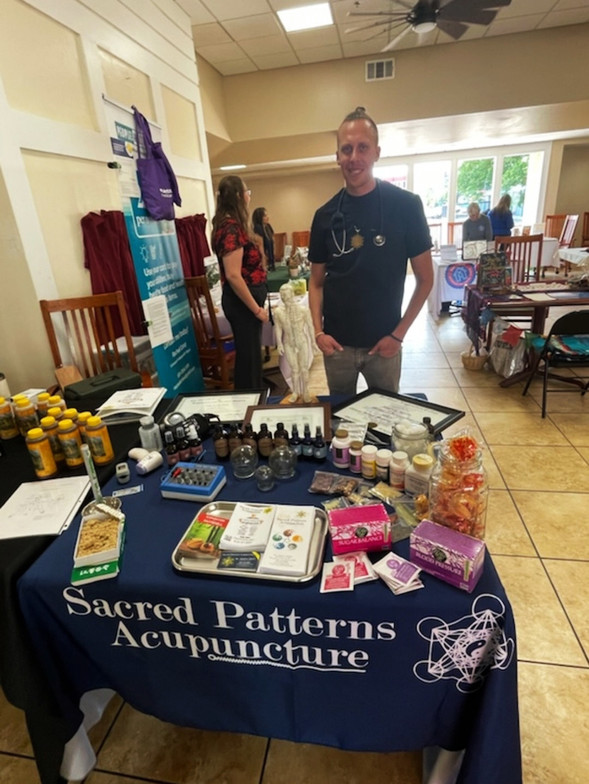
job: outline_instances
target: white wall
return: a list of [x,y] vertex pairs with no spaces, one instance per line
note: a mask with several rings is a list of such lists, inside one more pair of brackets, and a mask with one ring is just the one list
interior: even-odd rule
[[134,104],[150,119],[162,127],[162,142],[179,180],[183,203],[176,216],[200,213],[211,215],[214,206],[201,99],[189,18],[173,0],[11,0],[2,0],[0,35],[0,279],[2,283],[0,370],[5,374],[13,393],[28,387],[45,387],[54,383],[53,366],[37,300],[91,294],[89,276],[84,267],[80,220],[87,212],[121,208],[116,171],[106,167],[112,157],[101,95],[127,105]]

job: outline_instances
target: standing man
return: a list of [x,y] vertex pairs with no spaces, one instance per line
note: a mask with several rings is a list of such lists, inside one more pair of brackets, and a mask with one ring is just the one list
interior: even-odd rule
[[[356,395],[357,375],[362,372],[369,387],[398,392],[401,367],[401,350],[404,337],[420,311],[433,285],[431,239],[420,197],[374,178],[373,168],[380,155],[377,126],[361,106],[344,119],[338,130],[336,159],[345,180],[345,187],[317,211],[313,219],[308,257],[312,265],[309,286],[309,300],[317,344],[323,354],[330,394]],[[415,290],[403,314],[402,305],[408,258],[415,276]]]

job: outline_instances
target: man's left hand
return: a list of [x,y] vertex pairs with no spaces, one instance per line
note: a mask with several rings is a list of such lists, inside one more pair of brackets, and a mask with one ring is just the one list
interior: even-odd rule
[[379,340],[371,349],[367,354],[372,355],[377,354],[385,358],[390,358],[396,355],[401,350],[402,343],[396,340],[389,335],[387,335]]

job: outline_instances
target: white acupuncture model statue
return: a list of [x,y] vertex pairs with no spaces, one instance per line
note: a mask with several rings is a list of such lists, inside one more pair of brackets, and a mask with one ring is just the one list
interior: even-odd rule
[[[273,312],[277,348],[280,356],[284,356],[290,367],[291,379],[290,385],[291,391],[289,402],[293,403],[298,401],[311,402],[311,396],[309,390],[309,370],[314,353],[320,353],[315,342],[313,325],[309,309],[295,301],[293,287],[287,282],[280,287],[280,295],[282,303]],[[286,373],[282,372],[286,379]]]

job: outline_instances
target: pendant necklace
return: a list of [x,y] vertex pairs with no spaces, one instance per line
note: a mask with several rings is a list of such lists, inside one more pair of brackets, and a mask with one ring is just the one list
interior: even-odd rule
[[358,249],[364,246],[364,237],[360,233],[360,229],[354,225],[355,233],[351,239],[351,245],[354,249]]

